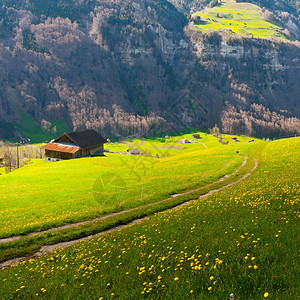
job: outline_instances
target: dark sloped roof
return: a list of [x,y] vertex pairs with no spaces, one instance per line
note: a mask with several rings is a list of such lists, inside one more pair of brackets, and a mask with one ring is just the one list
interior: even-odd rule
[[88,148],[100,145],[108,142],[107,141],[107,140],[98,133],[97,131],[93,130],[82,130],[84,131],[70,132],[65,134],[78,146],[82,149]]

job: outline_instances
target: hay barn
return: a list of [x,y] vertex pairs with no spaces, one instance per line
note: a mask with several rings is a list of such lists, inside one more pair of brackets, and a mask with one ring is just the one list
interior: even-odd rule
[[50,143],[40,147],[45,150],[45,157],[46,161],[56,161],[77,158],[103,155],[104,149],[104,145],[108,141],[100,135],[97,131],[93,130],[84,130],[82,131],[65,133]]

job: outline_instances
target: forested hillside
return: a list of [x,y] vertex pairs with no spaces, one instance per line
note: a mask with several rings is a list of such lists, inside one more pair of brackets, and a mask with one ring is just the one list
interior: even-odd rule
[[[21,136],[40,140],[44,136],[48,138],[69,129],[95,128],[107,136],[125,136],[139,133],[145,135],[156,133],[158,128],[168,131],[176,131],[185,127],[207,129],[218,123],[227,133],[243,133],[259,136],[279,136],[300,134],[300,87],[299,83],[300,55],[296,28],[290,40],[279,40],[253,39],[224,32],[199,32],[194,26],[189,14],[178,9],[179,2],[190,10],[190,1],[174,2],[176,6],[165,0],[107,0],[57,1],[35,0],[21,1],[3,0],[0,9],[0,139]],[[287,10],[285,14],[291,28],[297,19],[292,10]],[[284,1],[296,12],[296,2]],[[274,17],[279,18],[283,12],[274,12]],[[200,4],[210,4],[200,0]]]

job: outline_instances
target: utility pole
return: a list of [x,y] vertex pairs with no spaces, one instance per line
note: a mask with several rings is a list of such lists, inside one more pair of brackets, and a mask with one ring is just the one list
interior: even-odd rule
[[19,149],[18,151],[19,146],[17,142],[17,168],[19,168]]

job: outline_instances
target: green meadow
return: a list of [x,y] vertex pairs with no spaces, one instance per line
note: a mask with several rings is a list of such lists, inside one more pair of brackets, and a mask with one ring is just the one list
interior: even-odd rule
[[[255,154],[259,161],[258,169],[249,177],[236,185],[212,195],[175,209],[159,213],[124,229],[82,242],[71,247],[53,252],[48,255],[0,271],[0,299],[26,299],[31,298],[58,299],[223,299],[298,299],[300,292],[299,285],[300,267],[299,250],[300,246],[299,231],[300,208],[299,204],[300,192],[299,186],[300,170],[300,137],[264,143],[246,144],[244,139],[241,144],[218,145],[210,135],[202,139],[208,147],[207,152],[215,150],[216,156],[230,155],[230,151],[244,146],[243,152],[251,153],[257,147],[262,149]],[[204,150],[197,149],[200,145],[189,144],[184,151],[193,157],[192,162],[204,156]],[[220,166],[224,165],[224,160],[220,159],[216,164]],[[173,164],[172,175],[177,172]],[[184,172],[184,163],[179,168]],[[187,183],[191,180],[187,173]],[[179,159],[174,153],[173,159]]]
[[110,143],[105,146],[112,152],[121,152],[131,147],[136,147],[149,156],[136,156],[113,153],[108,153],[103,157],[86,158],[59,162],[46,162],[42,160],[33,160],[27,165],[13,172],[0,177],[0,237],[7,237],[46,229],[66,224],[89,219],[158,201],[180,192],[202,186],[234,171],[243,161],[245,156],[256,149],[263,142],[258,140],[254,143],[246,143],[250,138],[240,138],[241,143],[231,142],[227,145],[221,145],[215,137],[201,133],[202,139],[197,143],[185,144],[177,142],[183,138],[192,138],[192,134],[181,137],[173,137],[168,139],[136,140],[127,144]]
[[201,18],[201,23],[194,26],[197,28],[203,30],[225,30],[230,33],[240,34],[256,38],[266,38],[277,37],[287,39],[281,32],[282,27],[280,25],[268,22],[263,20],[261,8],[253,4],[244,2],[245,3],[237,3],[234,1],[230,0],[212,8],[207,8],[197,14],[195,14]]
[[[20,121],[13,123],[19,131],[22,137],[29,138],[31,143],[38,143],[46,139],[51,140],[65,132],[69,132],[70,130],[66,122],[64,121],[58,121],[58,120],[51,122],[51,124],[48,131],[43,130],[40,125],[31,115],[26,113],[19,108],[19,115]],[[16,138],[11,141],[19,141]]]

